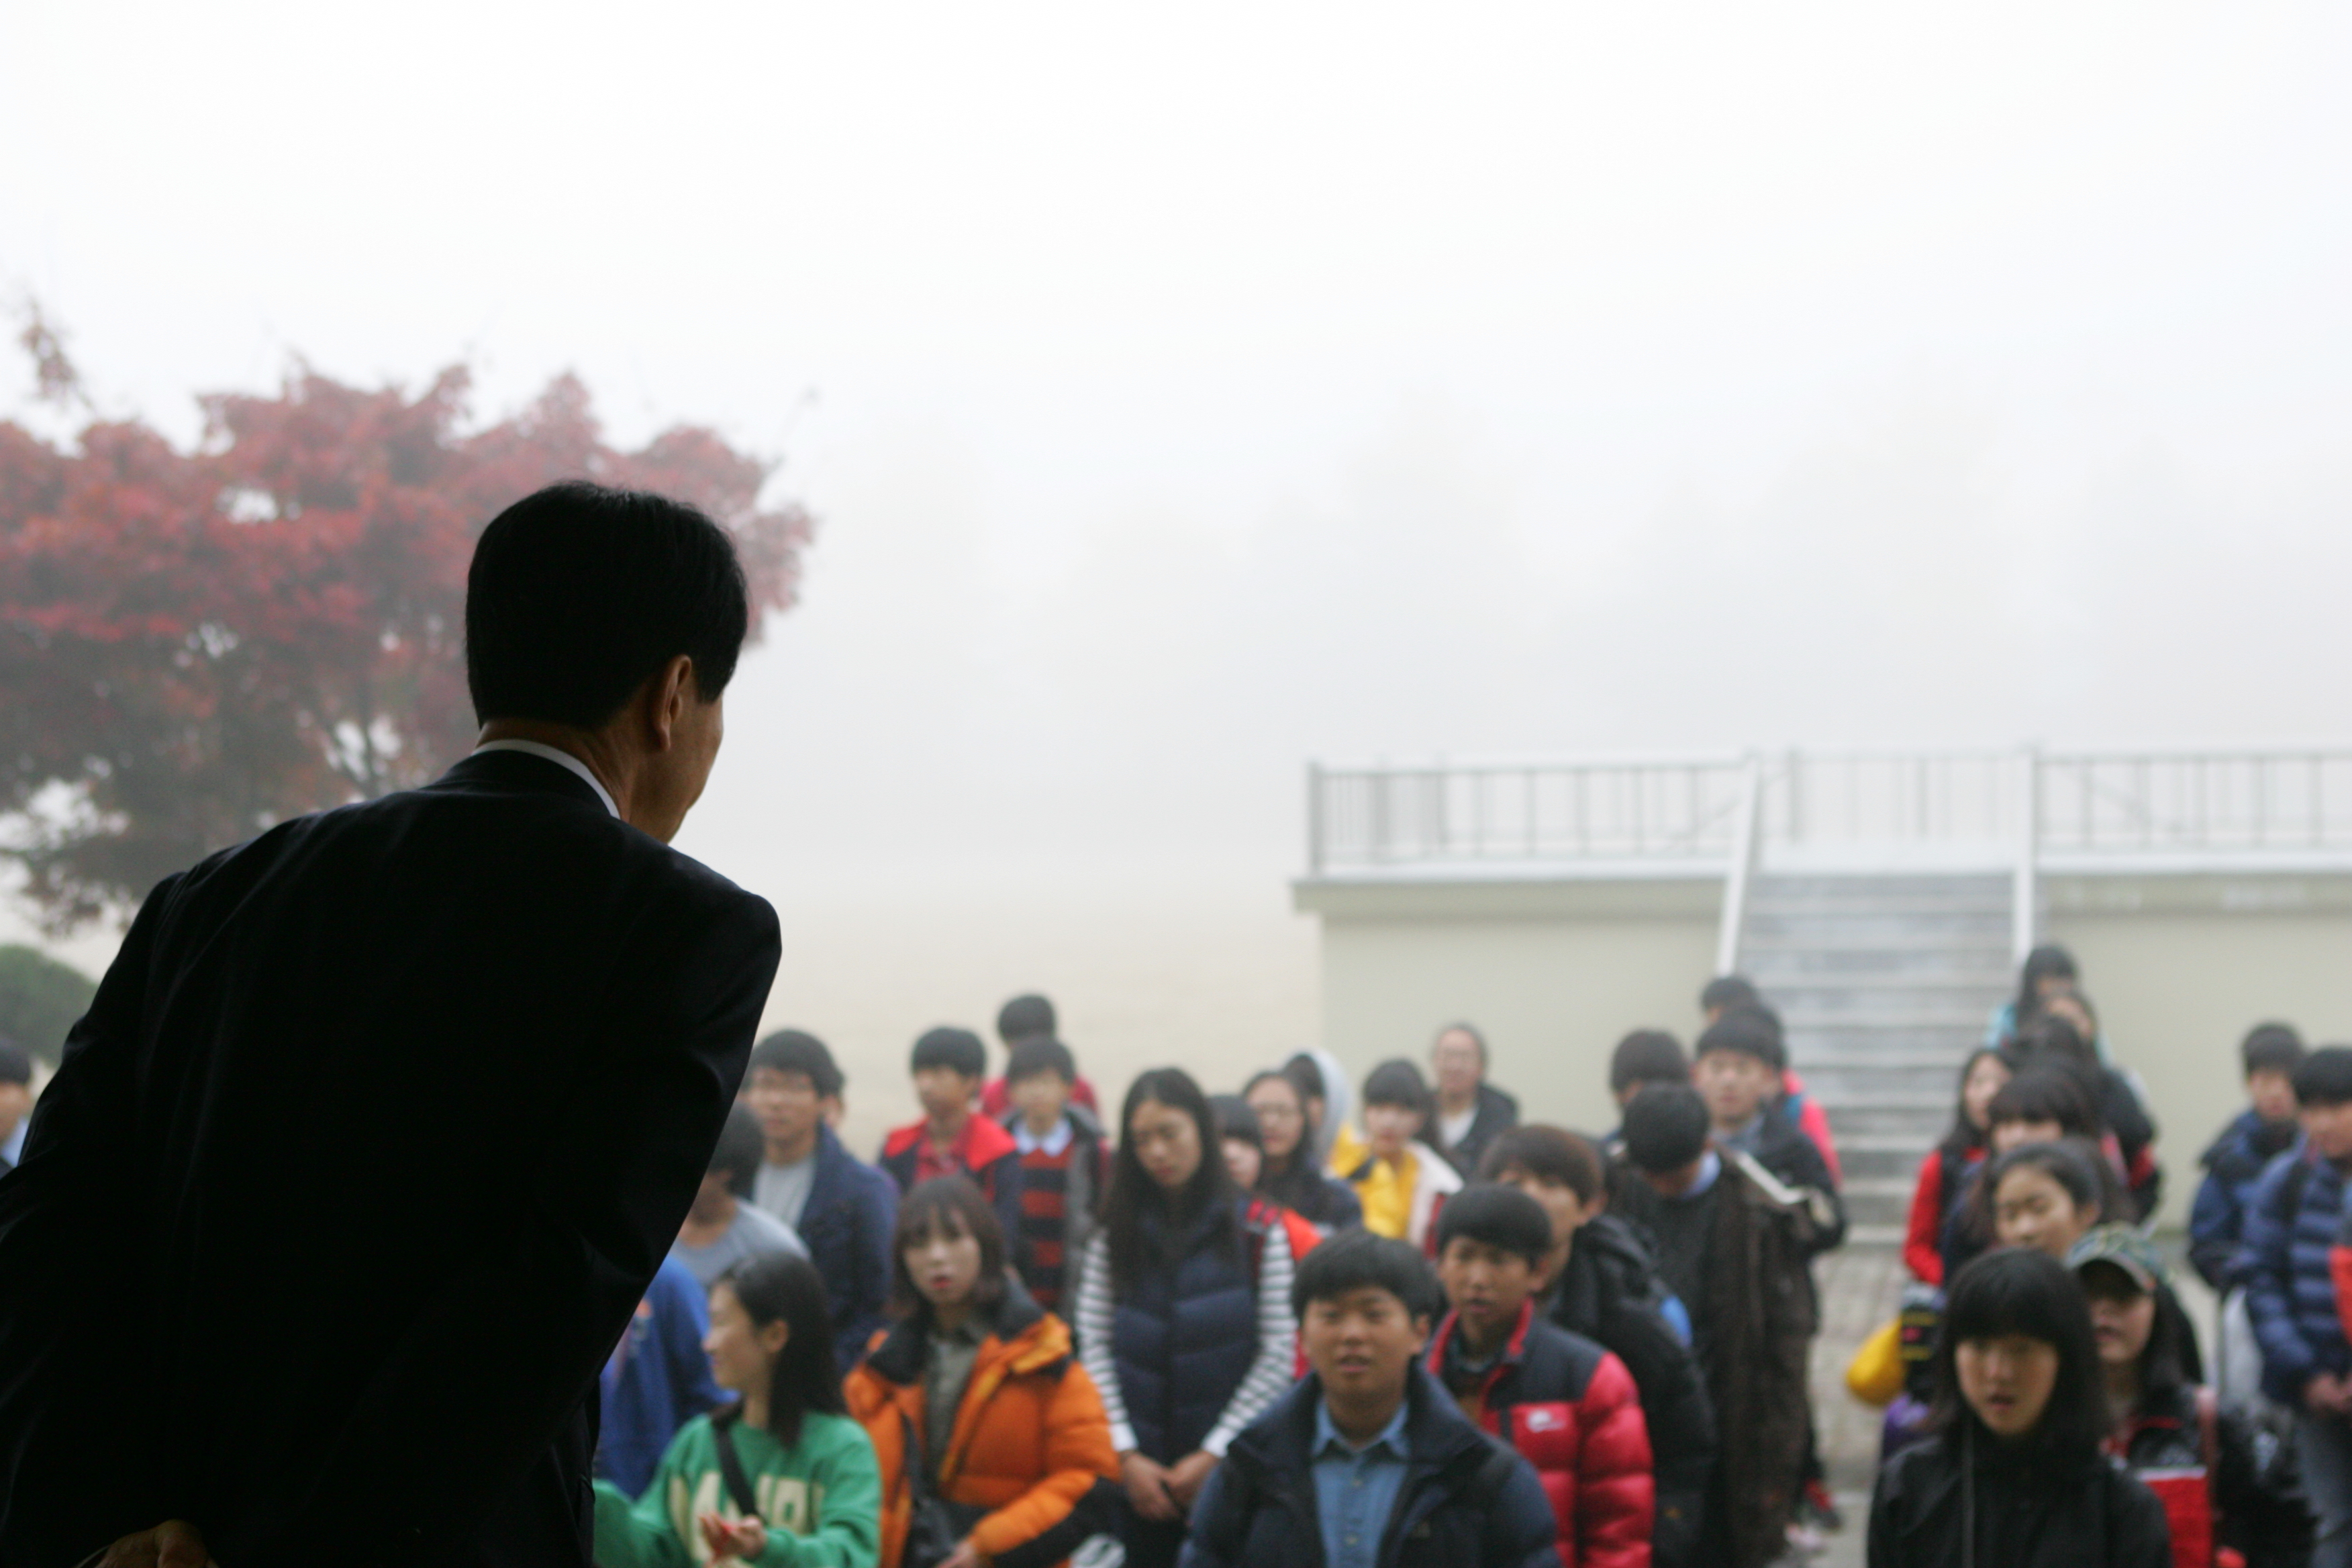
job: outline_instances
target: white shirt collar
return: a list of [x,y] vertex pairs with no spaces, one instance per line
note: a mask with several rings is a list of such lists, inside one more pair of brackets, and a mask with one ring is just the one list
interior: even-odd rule
[[1025,1154],[1041,1152],[1050,1157],[1058,1156],[1070,1142],[1073,1134],[1069,1118],[1066,1115],[1059,1120],[1049,1132],[1041,1138],[1031,1131],[1025,1118],[1016,1119],[1013,1128],[1017,1152]]
[[541,758],[564,767],[587,783],[608,813],[616,818],[620,816],[615,801],[605,787],[583,762],[563,750],[529,740],[503,739],[483,742],[476,747],[474,754],[496,752],[516,752]]

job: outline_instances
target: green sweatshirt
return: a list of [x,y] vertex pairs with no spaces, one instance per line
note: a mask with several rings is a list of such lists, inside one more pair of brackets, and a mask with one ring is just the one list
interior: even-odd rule
[[[767,1526],[767,1547],[751,1562],[761,1568],[874,1568],[878,1556],[878,1518],[882,1501],[877,1465],[869,1440],[858,1424],[842,1415],[804,1414],[798,1443],[787,1449],[767,1432],[738,1423],[730,1428],[736,1452],[759,1505],[757,1515]],[[696,1516],[711,1511],[731,1521],[744,1517],[729,1498],[708,1416],[698,1416],[682,1427],[667,1450],[643,1496],[633,1503],[609,1482],[595,1481],[595,1558],[599,1568],[682,1568],[711,1561]]]

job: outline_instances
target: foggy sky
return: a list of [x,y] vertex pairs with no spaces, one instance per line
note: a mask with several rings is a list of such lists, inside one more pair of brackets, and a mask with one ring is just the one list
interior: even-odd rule
[[[1882,6],[12,6],[0,37],[0,284],[41,297],[106,406],[192,433],[194,391],[271,385],[295,352],[338,377],[409,383],[466,357],[490,415],[576,368],[621,439],[689,419],[785,459],[775,483],[819,515],[803,603],[743,666],[719,778],[682,845],[778,898],[799,879],[1005,875],[1004,867],[1231,864],[1274,891],[1299,865],[1305,759],[1790,745],[2338,740],[2352,732],[2341,649],[2352,469],[2350,21],[2339,6],[1975,6],[1925,17]],[[0,371],[0,402],[20,406],[29,374]]]

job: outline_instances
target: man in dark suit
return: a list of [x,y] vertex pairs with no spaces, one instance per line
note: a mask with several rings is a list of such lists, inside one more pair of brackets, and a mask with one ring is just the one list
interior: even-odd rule
[[466,659],[482,744],[432,785],[286,823],[163,882],[147,899],[35,1112],[21,1166],[0,1182],[0,1563],[71,1564],[115,1542],[110,1561],[295,1564],[588,1564],[596,1375],[677,1233],[733,1097],[780,954],[770,906],[667,846],[705,784],[722,735],[721,697],[749,623],[744,577],[727,534],[700,512],[658,497],[571,483],[519,501],[484,531],[468,577]]

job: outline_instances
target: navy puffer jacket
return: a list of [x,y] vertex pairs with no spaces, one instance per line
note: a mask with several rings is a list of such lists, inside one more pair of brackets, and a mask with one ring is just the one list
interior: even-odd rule
[[1231,1214],[1212,1212],[1171,1238],[1160,1215],[1147,1214],[1142,1220],[1147,1255],[1163,1259],[1135,1280],[1120,1280],[1113,1318],[1111,1346],[1120,1392],[1139,1451],[1159,1463],[1171,1463],[1200,1449],[1249,1372],[1258,1352],[1256,1283],[1249,1267],[1247,1236],[1236,1203]]
[[2301,1144],[2273,1161],[2255,1187],[2246,1217],[2243,1245],[2234,1274],[2244,1283],[2250,1319],[2263,1355],[2263,1389],[2273,1401],[2299,1407],[2306,1383],[2316,1373],[2342,1374],[2352,1368],[2352,1345],[2347,1345],[2338,1315],[2329,1258],[2344,1204],[2344,1176],[2335,1166]]

